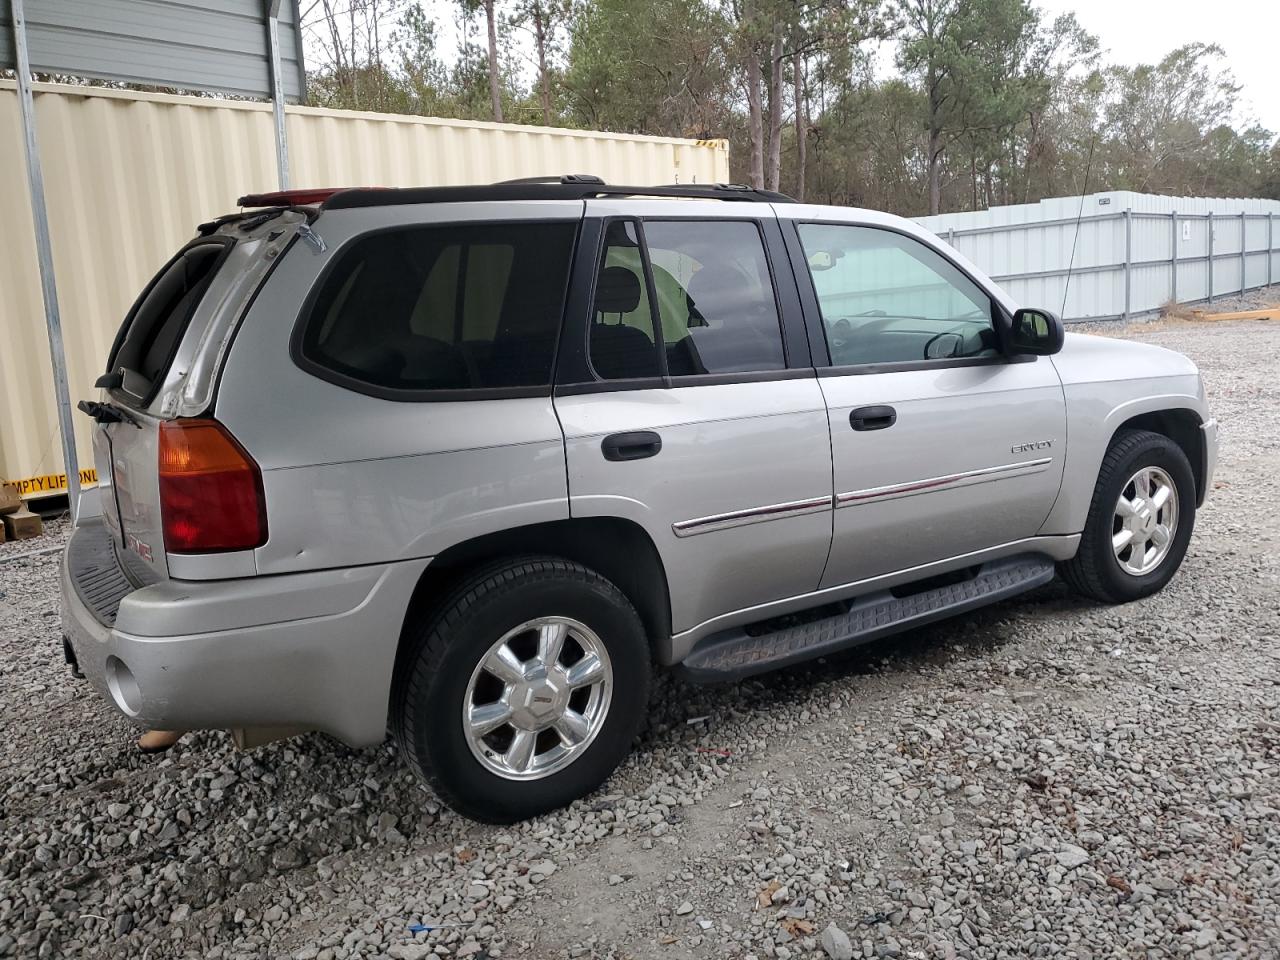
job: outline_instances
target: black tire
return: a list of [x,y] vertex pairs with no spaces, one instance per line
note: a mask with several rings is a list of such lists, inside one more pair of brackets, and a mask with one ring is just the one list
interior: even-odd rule
[[[651,671],[649,645],[640,619],[626,596],[609,581],[580,564],[552,557],[527,557],[484,568],[458,586],[433,616],[405,626],[405,654],[399,661],[392,720],[397,742],[408,765],[453,809],[469,818],[492,823],[512,823],[562,807],[600,787],[627,754],[646,717]],[[519,625],[542,616],[569,617],[592,629],[606,649],[614,677],[610,702],[595,736],[572,763],[538,780],[510,780],[486,768],[472,751],[462,725],[464,698],[474,670],[493,644]]]
[[[1193,472],[1185,454],[1175,442],[1164,435],[1142,430],[1123,430],[1115,437],[1102,462],[1078,552],[1072,559],[1059,564],[1059,572],[1068,585],[1076,592],[1105,603],[1123,603],[1146,597],[1161,590],[1175,574],[1183,561],[1193,530],[1197,497]],[[1154,570],[1144,575],[1134,575],[1125,571],[1112,548],[1116,504],[1128,481],[1138,471],[1146,466],[1160,467],[1172,480],[1177,495],[1178,521],[1169,552]]]

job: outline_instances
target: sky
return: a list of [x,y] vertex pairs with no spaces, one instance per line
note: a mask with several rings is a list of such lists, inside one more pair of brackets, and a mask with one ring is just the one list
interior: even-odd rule
[[1193,41],[1216,43],[1224,49],[1228,65],[1242,89],[1235,123],[1241,127],[1257,121],[1274,133],[1280,132],[1280,0],[1091,0],[1036,0],[1049,18],[1072,10],[1083,27],[1099,38],[1107,62],[1120,64],[1155,63],[1174,48]]

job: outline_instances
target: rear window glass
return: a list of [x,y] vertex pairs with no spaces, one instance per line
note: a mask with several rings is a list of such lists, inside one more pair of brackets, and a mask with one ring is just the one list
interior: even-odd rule
[[229,237],[210,237],[190,244],[177,254],[153,279],[133,306],[118,335],[108,365],[108,372],[122,372],[124,392],[147,402],[153,396],[170,364],[188,324],[216,271],[234,243]]
[[549,385],[576,226],[573,222],[430,226],[383,232],[359,238],[344,252],[322,282],[305,323],[300,350],[305,361],[350,380],[384,390],[428,391],[485,388],[540,387]]

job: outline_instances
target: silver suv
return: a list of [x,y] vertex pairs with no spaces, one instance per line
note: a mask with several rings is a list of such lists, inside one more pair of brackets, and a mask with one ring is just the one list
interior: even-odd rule
[[513,821],[566,804],[599,786],[627,753],[644,717],[652,669],[676,669],[695,682],[736,679],[838,650],[1028,591],[1060,573],[1074,589],[1103,602],[1131,601],[1162,589],[1181,563],[1216,461],[1216,431],[1195,366],[1178,353],[1118,340],[1068,334],[1050,311],[1021,309],[971,264],[913,222],[866,210],[807,205],[740,187],[618,188],[581,176],[478,187],[297,192],[242,198],[246,211],[209,223],[156,275],[125,319],[92,403],[102,510],[81,520],[67,549],[61,582],[67,657],[121,713],[157,728],[232,728],[244,744],[313,729],[360,747],[394,736],[408,764],[459,812],[488,821]]

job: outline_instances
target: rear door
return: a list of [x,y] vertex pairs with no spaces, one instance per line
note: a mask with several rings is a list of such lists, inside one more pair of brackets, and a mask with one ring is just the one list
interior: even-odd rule
[[660,551],[670,589],[674,633],[678,634],[729,612],[816,589],[827,554],[831,531],[831,457],[825,406],[812,369],[796,289],[770,208],[735,204],[693,204],[632,199],[587,201],[587,218],[600,240],[581,251],[595,280],[589,299],[567,328],[558,368],[555,406],[565,435],[571,515],[624,517],[642,525]]

